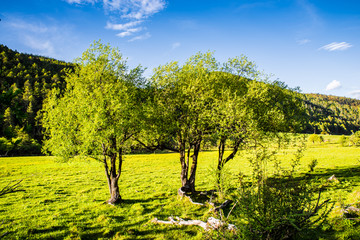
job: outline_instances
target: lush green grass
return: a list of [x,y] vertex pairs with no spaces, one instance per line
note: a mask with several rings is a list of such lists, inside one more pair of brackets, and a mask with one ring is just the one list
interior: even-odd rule
[[[177,190],[180,184],[180,166],[178,154],[166,153],[162,154],[148,154],[130,155],[125,158],[120,184],[123,203],[115,207],[104,203],[109,197],[108,189],[102,164],[93,160],[78,159],[65,163],[55,162],[53,157],[32,157],[0,158],[0,189],[9,183],[23,179],[20,188],[25,191],[6,195],[0,198],[0,235],[5,239],[121,239],[199,239],[204,238],[205,233],[197,227],[183,227],[168,225],[156,225],[150,222],[155,217],[165,220],[168,216],[179,216],[183,218],[207,220],[208,215],[208,208],[195,205],[177,196]],[[304,173],[308,171],[308,165],[312,159],[318,159],[318,165],[312,176],[322,183],[334,173],[341,183],[330,186],[324,196],[340,202],[360,201],[355,192],[360,192],[360,148],[348,147],[340,147],[336,136],[325,137],[326,143],[309,145],[301,164],[300,171]],[[216,161],[217,152],[213,151],[201,152],[197,176],[197,190],[206,190],[213,189],[211,178]],[[250,165],[247,160],[239,156],[226,166],[232,174],[234,182],[239,171],[250,174]],[[291,148],[284,157],[288,162],[291,157]],[[340,215],[335,209],[332,217]],[[335,238],[333,233],[329,233],[325,236]],[[339,226],[339,232],[345,229]]]

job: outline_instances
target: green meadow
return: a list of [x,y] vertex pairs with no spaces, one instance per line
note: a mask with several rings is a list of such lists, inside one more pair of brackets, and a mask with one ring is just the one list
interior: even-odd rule
[[[22,180],[18,189],[23,190],[0,197],[0,239],[201,239],[212,238],[209,234],[197,226],[182,226],[153,224],[152,219],[166,220],[170,216],[178,216],[184,219],[197,219],[206,221],[211,214],[208,206],[193,205],[189,200],[180,198],[177,194],[177,190],[180,186],[180,166],[178,153],[126,154],[119,185],[123,202],[118,207],[103,203],[110,197],[102,163],[93,160],[77,158],[67,162],[59,162],[53,157],[9,157],[0,159],[0,189],[11,183]],[[299,179],[310,177],[314,181],[327,186],[322,195],[322,199],[330,199],[334,206],[327,222],[320,235],[322,239],[356,239],[360,236],[357,230],[357,222],[341,218],[341,205],[360,203],[360,148],[339,145],[339,136],[324,136],[325,143],[307,143],[307,147],[298,172]],[[217,151],[204,151],[200,153],[197,174],[197,190],[210,190],[215,188],[213,179],[217,156]],[[240,172],[249,177],[251,170],[250,164],[240,151],[235,159],[229,162],[226,168],[232,182],[236,182]],[[293,156],[294,149],[290,148],[281,157],[286,165]],[[318,163],[313,172],[309,173],[309,163],[316,159]],[[329,183],[327,179],[334,174],[339,181]]]

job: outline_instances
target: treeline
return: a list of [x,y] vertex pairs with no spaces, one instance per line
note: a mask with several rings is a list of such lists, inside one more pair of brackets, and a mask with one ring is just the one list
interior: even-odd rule
[[[0,155],[18,155],[41,154],[41,146],[43,138],[43,132],[41,124],[41,111],[44,99],[52,88],[65,89],[65,80],[66,72],[74,70],[74,64],[40,56],[20,53],[10,49],[4,45],[0,45]],[[348,98],[316,94],[304,94],[304,100],[307,111],[307,121],[303,132],[308,133],[341,134],[346,134],[348,135],[360,130],[360,100]]]
[[306,133],[329,134],[340,134],[349,135],[356,131],[360,130],[360,100],[353,99],[349,98],[318,94],[305,94],[304,99],[307,111],[308,118],[308,122],[305,131]]
[[55,87],[64,88],[64,78],[67,71],[73,68],[72,64],[45,57],[21,53],[14,51],[3,45],[0,45],[0,155],[41,154],[41,143],[43,138],[42,129],[40,122],[43,102],[50,90]]

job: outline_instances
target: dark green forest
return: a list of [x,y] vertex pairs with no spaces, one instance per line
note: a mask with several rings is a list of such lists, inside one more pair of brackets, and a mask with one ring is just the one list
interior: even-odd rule
[[[41,154],[41,147],[43,136],[41,122],[42,115],[41,111],[44,100],[51,89],[55,88],[64,89],[65,85],[64,79],[68,71],[72,71],[74,64],[45,57],[28,54],[24,54],[10,49],[4,45],[0,45],[0,145],[0,155],[4,156],[21,155],[36,155]],[[307,109],[307,121],[306,126],[303,132],[307,133],[328,134],[344,134],[348,135],[360,129],[360,100],[348,98],[316,94],[304,94],[304,102]]]
[[64,88],[64,79],[66,72],[72,69],[73,64],[44,57],[21,53],[14,51],[3,45],[0,45],[0,124],[0,155],[18,155],[41,154],[42,128],[40,123],[42,104],[48,92],[53,88]]

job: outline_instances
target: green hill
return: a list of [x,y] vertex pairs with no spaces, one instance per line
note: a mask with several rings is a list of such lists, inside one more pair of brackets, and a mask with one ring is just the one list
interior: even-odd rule
[[[49,91],[55,87],[64,87],[64,83],[65,69],[72,69],[72,64],[45,57],[20,53],[10,49],[4,45],[0,45],[0,134],[2,145],[7,145],[8,149],[3,146],[3,151],[13,152],[11,154],[40,154],[39,144],[42,138],[42,130],[39,121],[43,101]],[[0,155],[2,154],[0,148]]]
[[313,94],[305,94],[304,100],[307,109],[308,121],[307,126],[304,132],[311,133],[338,134],[350,134],[359,130],[360,128],[360,100],[350,98],[333,96],[329,95]]

